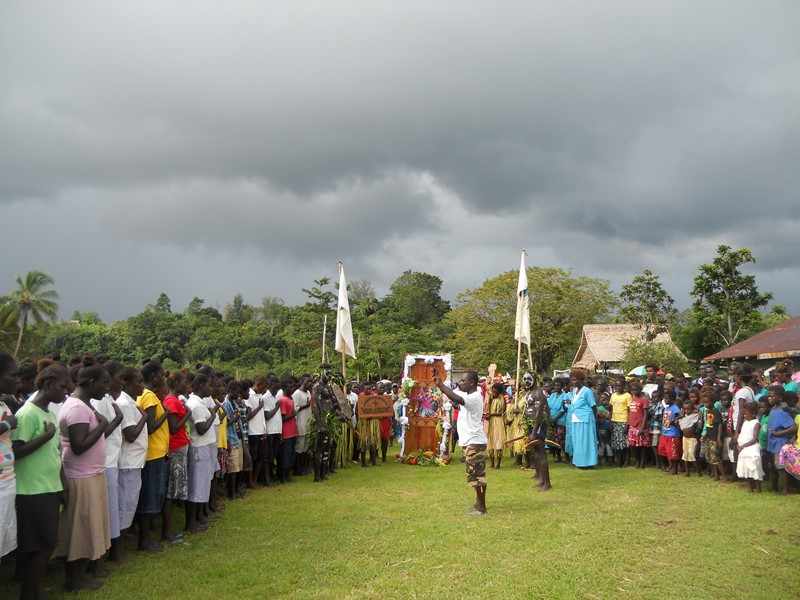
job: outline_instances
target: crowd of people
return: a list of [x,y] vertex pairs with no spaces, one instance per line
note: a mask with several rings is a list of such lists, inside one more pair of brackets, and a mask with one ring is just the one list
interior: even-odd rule
[[[149,361],[139,368],[85,355],[63,363],[55,359],[42,359],[36,364],[17,365],[11,355],[0,354],[0,559],[13,561],[22,599],[38,598],[50,558],[64,559],[65,590],[98,589],[108,572],[105,562],[123,560],[123,536],[128,534],[140,552],[156,552],[183,540],[184,536],[202,534],[223,511],[225,502],[242,498],[251,488],[291,483],[292,477],[314,473],[315,480],[324,481],[336,469],[335,429],[339,423],[350,428],[350,417],[337,408],[325,372],[318,378],[269,375],[242,381],[201,364],[194,370],[165,371],[157,361]],[[184,523],[173,523],[174,507],[183,507]]]
[[[703,365],[701,376],[693,380],[681,374],[664,373],[656,364],[647,365],[645,376],[589,376],[582,369],[573,370],[569,379],[546,379],[540,388],[520,391],[515,398],[507,392],[503,383],[496,383],[487,395],[484,418],[489,436],[489,451],[493,466],[500,467],[503,440],[491,435],[493,418],[506,423],[506,439],[516,440],[510,451],[518,465],[536,467],[529,451],[523,451],[530,441],[516,434],[530,430],[545,421],[544,433],[538,434],[555,462],[567,461],[577,467],[611,466],[644,468],[651,466],[672,474],[709,476],[719,481],[747,481],[751,491],[761,491],[764,479],[775,492],[788,493],[793,485],[791,476],[800,479],[800,411],[797,406],[798,387],[791,362],[784,362],[772,369],[768,377],[746,364],[732,364],[728,379],[719,378],[713,365]],[[546,406],[546,419],[536,412],[537,398]],[[526,414],[533,416],[526,424]]]
[[[320,482],[350,461],[365,467],[386,460],[390,440],[403,437],[408,424],[408,400],[390,380],[335,393],[325,366],[319,376],[236,378],[205,366],[168,372],[154,359],[137,368],[87,355],[64,363],[54,357],[19,366],[9,354],[0,354],[0,558],[12,556],[23,599],[38,598],[49,560],[54,557],[64,558],[66,590],[98,589],[107,573],[105,562],[123,560],[122,535],[129,535],[140,552],[157,552],[189,535],[201,535],[224,509],[224,502],[243,498],[250,488],[291,483],[293,477],[311,474]],[[668,473],[747,481],[751,491],[759,491],[765,478],[773,491],[788,493],[800,474],[798,391],[791,362],[782,363],[766,377],[745,364],[731,366],[729,381],[718,377],[714,365],[706,365],[697,379],[662,372],[657,365],[647,365],[644,376],[592,376],[578,368],[568,378],[544,379],[539,386],[531,374],[523,375],[521,389],[514,391],[509,378],[480,378],[472,370],[458,383],[435,381],[444,398],[436,413],[446,425],[435,445],[448,459],[459,442],[468,480],[476,495],[475,514],[486,513],[486,467],[500,469],[506,451],[518,467],[533,468],[541,491],[551,489],[548,458],[579,467],[657,467]],[[359,393],[393,396],[394,417],[358,414]],[[172,522],[175,505],[183,508],[184,522],[178,527]]]

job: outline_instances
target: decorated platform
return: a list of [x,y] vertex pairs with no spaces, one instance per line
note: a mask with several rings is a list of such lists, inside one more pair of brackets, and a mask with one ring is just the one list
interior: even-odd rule
[[437,429],[442,419],[442,395],[434,383],[435,376],[448,383],[452,366],[452,354],[407,354],[404,361],[403,382],[403,392],[408,400],[407,412],[408,424],[405,436],[404,455],[411,455],[420,451],[438,453],[441,433],[437,434]]

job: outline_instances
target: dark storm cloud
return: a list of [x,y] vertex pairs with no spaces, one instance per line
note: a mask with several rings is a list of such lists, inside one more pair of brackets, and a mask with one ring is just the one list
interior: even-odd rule
[[[791,263],[800,181],[800,11],[795,2],[620,3],[591,6],[579,2],[479,4],[354,2],[320,5],[194,3],[192,12],[180,5],[10,2],[0,6],[0,219],[7,244],[25,248],[47,218],[58,219],[59,235],[41,239],[33,252],[57,277],[73,308],[85,304],[64,244],[81,246],[85,272],[100,273],[119,290],[137,281],[135,294],[98,300],[100,310],[121,317],[166,288],[187,301],[194,285],[213,301],[224,302],[236,289],[299,300],[299,289],[341,257],[351,265],[352,277],[371,277],[381,290],[404,268],[430,269],[446,277],[448,294],[479,283],[482,277],[514,266],[519,246],[531,248],[531,259],[622,282],[646,265],[663,272],[675,296],[685,302],[694,266],[712,257],[716,243],[752,246],[760,260],[755,268],[790,297],[778,299],[797,309],[798,271]],[[32,267],[31,252],[14,254],[0,266],[0,282]],[[211,263],[225,273],[201,284],[188,277]],[[84,251],[102,239],[103,253]]]

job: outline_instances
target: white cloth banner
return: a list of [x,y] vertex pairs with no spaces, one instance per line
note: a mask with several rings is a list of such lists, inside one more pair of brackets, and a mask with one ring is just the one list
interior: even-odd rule
[[343,266],[340,262],[339,269],[340,273],[338,299],[336,328],[335,341],[335,350],[350,356],[356,359],[356,352],[353,338],[352,325],[347,292],[347,285]]
[[526,345],[530,345],[530,324],[529,305],[528,284],[525,260],[525,252],[523,251],[521,255],[521,261],[519,275],[517,294],[517,305],[514,340],[520,341]]

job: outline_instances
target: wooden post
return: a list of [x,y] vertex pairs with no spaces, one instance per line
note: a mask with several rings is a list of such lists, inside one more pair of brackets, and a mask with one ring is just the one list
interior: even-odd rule
[[341,354],[342,360],[342,372],[343,380],[346,381],[346,355],[343,351]]
[[325,359],[326,355],[325,351],[326,339],[327,317],[326,313],[324,316],[323,328],[322,341],[322,353],[321,364],[325,364]]

